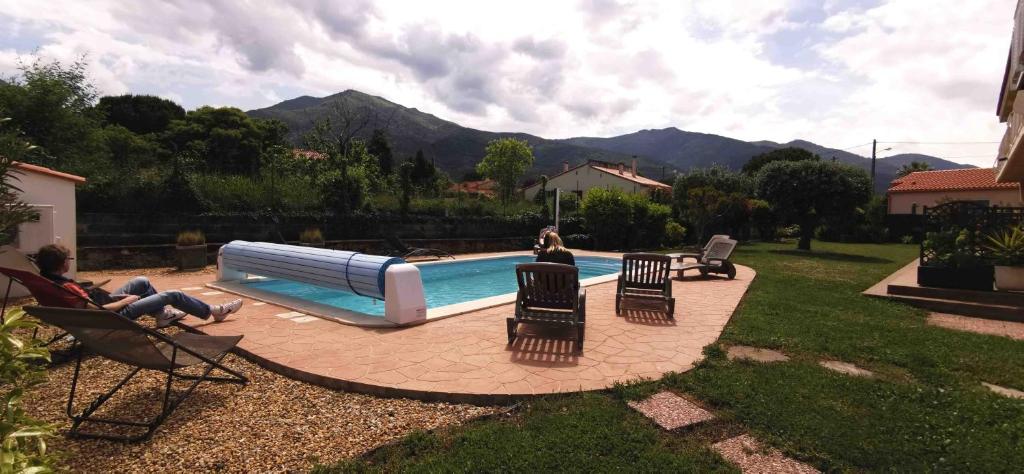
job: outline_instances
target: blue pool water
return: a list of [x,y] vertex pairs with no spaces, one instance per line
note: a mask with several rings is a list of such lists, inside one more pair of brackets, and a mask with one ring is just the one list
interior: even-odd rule
[[[497,258],[419,265],[428,309],[494,296],[517,292],[517,286],[514,268],[516,264],[535,261],[533,256],[511,256]],[[384,302],[342,291],[285,280],[258,280],[244,283],[255,289],[281,294],[371,315],[384,316]],[[575,257],[581,279],[617,273],[621,270],[621,260],[599,257]]]

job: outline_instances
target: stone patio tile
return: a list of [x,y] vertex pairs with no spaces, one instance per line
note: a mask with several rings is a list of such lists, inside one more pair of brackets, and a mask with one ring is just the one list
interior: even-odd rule
[[1024,391],[1014,389],[993,384],[982,382],[982,385],[986,387],[993,392],[1003,396],[1013,398],[1020,399],[1024,399]]
[[789,357],[782,353],[774,350],[740,345],[730,346],[727,350],[727,355],[728,359],[733,360],[740,359],[757,361],[758,362],[781,362],[788,361]]
[[[242,311],[224,323],[214,324],[187,317],[186,322],[201,332],[213,335],[245,335],[240,346],[251,358],[266,361],[286,375],[314,383],[336,386],[350,383],[358,390],[415,397],[468,400],[495,403],[480,390],[492,390],[494,394],[537,394],[606,388],[618,381],[689,370],[702,356],[702,348],[716,340],[755,274],[750,268],[738,267],[739,279],[732,281],[704,280],[674,281],[678,317],[675,322],[614,315],[615,281],[588,287],[587,339],[583,353],[577,353],[570,331],[553,331],[537,325],[521,325],[522,336],[512,345],[506,344],[505,318],[513,313],[509,304],[406,328],[365,328],[342,324],[269,303],[260,305],[246,297]],[[168,274],[152,278],[158,288],[198,288],[193,294],[213,291],[205,286],[215,278],[212,274]],[[237,295],[226,293],[201,297],[214,304],[235,299]],[[112,285],[122,284],[129,276],[112,275]],[[83,273],[83,278],[98,279],[102,274]],[[317,318],[301,324],[292,320],[298,318]]]
[[809,474],[821,472],[808,465],[785,456],[779,451],[773,448],[766,449],[755,439],[749,435],[745,434],[712,444],[712,449],[717,452],[725,459],[739,468],[745,474]]
[[861,368],[851,363],[833,360],[824,360],[819,362],[819,365],[830,370],[853,376],[872,377],[874,373],[866,369]]
[[642,401],[630,401],[628,405],[652,420],[665,430],[673,430],[698,424],[715,418],[713,414],[691,402],[671,392],[662,391]]
[[927,322],[932,325],[938,326],[950,329],[1007,337],[1018,340],[1024,340],[1024,323],[1020,322],[1015,322],[992,320],[945,313],[931,313],[928,317]]

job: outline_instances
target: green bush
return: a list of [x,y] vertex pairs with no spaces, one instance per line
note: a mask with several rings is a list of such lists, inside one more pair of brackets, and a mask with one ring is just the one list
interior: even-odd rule
[[668,220],[665,225],[664,232],[664,244],[668,247],[674,247],[680,245],[685,240],[686,229],[678,223],[672,220]]
[[645,195],[629,194],[617,189],[608,189],[594,188],[587,192],[582,203],[581,210],[586,222],[586,226],[593,236],[597,248],[604,249],[647,248],[659,246],[662,240],[666,224],[671,214],[671,207],[651,202]]
[[255,212],[270,209],[281,211],[308,211],[321,209],[323,205],[318,187],[309,178],[298,176],[268,178],[254,178],[243,176],[192,175],[189,180],[192,189],[203,210],[209,212]]
[[49,351],[36,340],[28,342],[21,339],[15,330],[24,334],[36,327],[36,322],[24,319],[25,313],[20,309],[9,311],[0,327],[0,383],[3,387],[0,432],[3,441],[0,445],[0,472],[51,472],[54,460],[47,452],[46,438],[52,436],[54,427],[29,417],[21,407],[22,397],[27,389],[46,380],[45,367],[37,362],[50,362]]

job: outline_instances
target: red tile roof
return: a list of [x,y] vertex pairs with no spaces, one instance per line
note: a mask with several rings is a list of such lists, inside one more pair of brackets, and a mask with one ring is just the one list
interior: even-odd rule
[[485,179],[486,180],[474,181],[468,181],[460,183],[454,183],[449,187],[449,191],[454,192],[461,192],[471,194],[476,194],[491,197],[495,197],[496,193],[497,184],[495,180]]
[[14,166],[23,171],[33,172],[67,180],[77,183],[86,183],[86,178],[79,176],[54,170],[46,167],[20,162],[15,162]]
[[1018,183],[997,183],[995,170],[991,168],[973,168],[969,169],[961,169],[915,172],[893,181],[888,189],[889,193],[936,191],[990,190],[1005,189],[1018,189]]

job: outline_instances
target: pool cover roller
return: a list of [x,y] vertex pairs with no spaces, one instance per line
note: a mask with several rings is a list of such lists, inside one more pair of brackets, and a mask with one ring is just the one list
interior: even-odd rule
[[398,324],[407,324],[425,319],[426,308],[421,279],[418,268],[397,257],[379,256],[347,251],[259,242],[233,241],[220,247],[218,255],[218,280],[244,280],[250,275],[287,280],[350,292],[359,295],[385,301],[385,318]]

